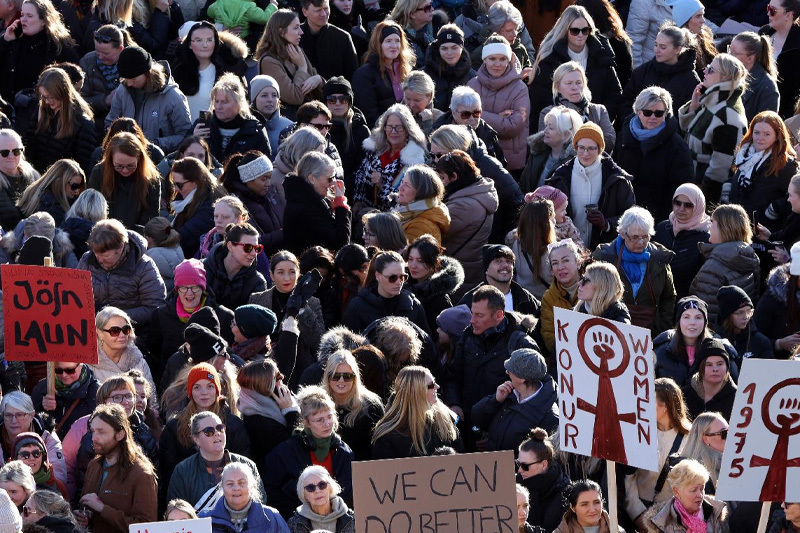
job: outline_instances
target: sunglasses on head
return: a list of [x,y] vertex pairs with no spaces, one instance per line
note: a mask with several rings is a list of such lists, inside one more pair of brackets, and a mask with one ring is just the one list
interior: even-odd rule
[[584,36],[588,36],[592,31],[591,27],[587,26],[586,27],[580,28],[569,28],[569,33],[574,36],[578,36],[579,34],[583,34]]
[[528,471],[531,466],[538,464],[544,461],[544,459],[541,460],[529,463],[525,463],[517,460],[515,463],[517,469],[521,469],[526,472]]
[[729,432],[728,428],[721,430],[717,432],[710,433],[706,433],[706,436],[712,437],[715,436],[719,436],[721,439],[726,440]]
[[121,327],[119,326],[114,326],[108,329],[102,330],[109,334],[113,337],[118,337],[121,333],[125,335],[130,335],[132,328],[129,324]]
[[343,379],[346,382],[352,382],[355,378],[355,374],[348,372],[336,372],[331,375],[331,381],[335,382],[339,381]]
[[344,104],[349,102],[349,97],[346,95],[332,95],[326,97],[326,104]]
[[245,253],[250,253],[254,251],[257,253],[261,253],[263,250],[263,245],[259,244],[254,244],[235,242],[233,245],[242,247]]
[[673,199],[673,205],[679,208],[693,209],[695,207],[693,203],[689,202],[683,202],[676,199]]
[[31,458],[32,456],[35,460],[36,459],[40,458],[42,456],[42,452],[39,450],[35,450],[31,451],[22,451],[18,453],[18,458],[22,459],[23,460],[27,460]]
[[476,118],[480,118],[482,114],[482,110],[475,110],[471,111],[461,111],[460,113],[460,117],[462,120],[466,120],[470,118],[471,117]]
[[0,156],[5,157],[3,158],[9,157],[9,155],[13,153],[14,156],[19,156],[24,152],[24,148],[20,147],[21,148],[16,148],[4,150],[0,150]]
[[403,282],[407,280],[408,276],[405,274],[399,274],[401,275],[394,274],[386,276],[387,275],[380,274],[384,276],[389,283],[394,283],[398,281],[399,280]]
[[93,36],[96,41],[102,44],[107,44],[113,42],[117,42],[117,39],[112,36],[105,35],[101,34],[98,29],[98,31],[94,32]]
[[426,5],[415,10],[415,11],[420,12],[418,11],[423,11],[427,13],[432,12],[434,8],[432,4],[428,4]]
[[323,491],[323,490],[327,489],[328,485],[327,481],[321,481],[316,484],[309,484],[304,486],[305,491],[311,493],[315,492],[317,490]]
[[224,424],[216,424],[218,425],[206,427],[201,429],[197,434],[201,433],[208,437],[214,436],[217,432],[221,433],[225,433],[226,428]]
[[650,117],[654,115],[658,118],[662,117],[666,114],[666,110],[654,110],[644,109],[640,112],[646,117]]
[[54,371],[56,375],[61,375],[65,374],[69,375],[73,375],[77,372],[79,365],[76,366],[71,368],[55,368]]

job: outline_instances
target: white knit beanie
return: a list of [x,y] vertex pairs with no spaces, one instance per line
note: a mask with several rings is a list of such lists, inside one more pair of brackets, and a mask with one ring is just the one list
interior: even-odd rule
[[22,518],[16,506],[11,500],[5,489],[0,489],[0,533],[18,533],[22,528]]

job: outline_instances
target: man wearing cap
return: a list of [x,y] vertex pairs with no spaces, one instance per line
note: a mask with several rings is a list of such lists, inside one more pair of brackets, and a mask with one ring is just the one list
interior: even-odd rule
[[580,233],[583,243],[592,251],[599,243],[609,242],[615,238],[615,231],[619,217],[630,207],[636,204],[632,183],[633,177],[622,169],[608,156],[604,155],[605,143],[602,129],[591,121],[581,126],[574,135],[572,143],[577,153],[576,157],[558,168],[546,184],[561,190],[569,199],[569,215]]
[[505,311],[513,311],[538,317],[540,313],[540,302],[527,290],[513,280],[514,273],[515,255],[509,247],[504,245],[488,244],[483,247],[482,252],[485,275],[485,281],[466,293],[458,303],[471,306],[474,291],[485,285],[490,285],[498,289],[505,296]]
[[307,56],[312,65],[324,79],[339,75],[350,79],[359,65],[355,48],[351,37],[349,33],[329,23],[330,7],[328,0],[301,0],[302,12],[306,20],[301,26],[302,32],[300,46]]
[[191,127],[190,113],[187,100],[171,76],[166,62],[155,62],[147,51],[137,46],[129,46],[120,52],[117,64],[117,70],[122,82],[114,91],[109,112],[105,119],[105,126],[107,130],[113,121],[120,117],[133,118],[139,125],[147,138],[167,153],[177,150],[179,144],[188,134]]

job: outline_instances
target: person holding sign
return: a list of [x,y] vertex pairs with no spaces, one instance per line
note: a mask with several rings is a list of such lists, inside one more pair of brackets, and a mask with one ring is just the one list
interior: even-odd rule
[[608,319],[628,324],[631,324],[631,316],[625,304],[621,301],[624,293],[624,288],[618,271],[612,264],[598,260],[587,267],[584,274],[580,279],[577,291],[578,302],[575,307],[575,311]]
[[673,492],[673,497],[665,504],[653,506],[645,515],[644,519],[648,533],[722,533],[728,531],[727,520],[727,507],[724,502],[718,501],[705,494],[705,487],[710,475],[707,469],[700,463],[692,459],[685,459],[670,471],[667,480]]
[[314,530],[321,530],[340,533],[354,533],[355,529],[354,513],[338,495],[342,489],[338,484],[323,467],[315,465],[307,467],[301,474],[297,486],[297,493],[303,503],[295,512],[288,522],[288,526],[291,533],[304,533]]
[[37,412],[46,411],[51,415],[56,423],[55,432],[63,441],[73,422],[84,416],[91,414],[96,406],[96,396],[100,385],[90,366],[80,363],[62,362],[55,362],[55,395],[47,394],[47,378],[42,378],[30,394]]
[[581,480],[573,483],[567,490],[566,496],[569,508],[565,513],[561,522],[552,533],[625,533],[621,527],[616,531],[611,530],[610,520],[607,511],[603,509],[604,501],[600,487],[596,482],[589,480]]

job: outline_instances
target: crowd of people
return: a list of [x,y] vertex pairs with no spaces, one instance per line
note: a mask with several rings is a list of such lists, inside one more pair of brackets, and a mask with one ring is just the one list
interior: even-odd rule
[[[595,0],[520,2],[496,0],[0,0],[0,262],[87,270],[92,274],[98,364],[58,361],[54,366],[55,394],[48,390],[46,363],[5,361],[0,366],[0,531],[127,533],[130,524],[210,516],[213,532],[355,532],[352,462],[513,449],[520,533],[613,533],[608,501],[616,502],[621,532],[753,533],[759,512],[749,503],[714,499],[743,359],[793,359],[800,350],[800,187],[796,149],[800,135],[800,0]],[[658,472],[617,465],[613,499],[605,461],[560,450],[555,321],[556,307],[639,326],[652,332],[658,431]],[[771,533],[800,532],[800,502],[774,502]],[[729,17],[754,29],[727,36],[718,27]]]

